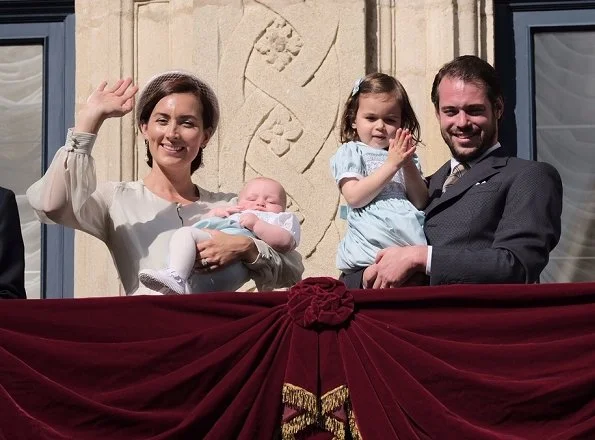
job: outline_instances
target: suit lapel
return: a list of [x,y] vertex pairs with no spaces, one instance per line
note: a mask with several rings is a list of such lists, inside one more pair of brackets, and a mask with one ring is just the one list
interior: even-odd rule
[[441,167],[435,174],[438,178],[434,182],[434,176],[432,176],[430,188],[430,194],[431,200],[424,212],[427,216],[438,207],[458,198],[477,183],[483,181],[500,172],[502,167],[506,165],[509,157],[502,157],[502,147],[490,155],[471,167],[457,182],[454,186],[450,187],[446,193],[442,193],[442,186],[447,177],[450,172],[450,161]]
[[429,189],[430,203],[428,206],[436,199],[439,198],[442,193],[442,187],[446,179],[450,173],[450,161],[448,161],[433,174],[429,179],[430,180]]

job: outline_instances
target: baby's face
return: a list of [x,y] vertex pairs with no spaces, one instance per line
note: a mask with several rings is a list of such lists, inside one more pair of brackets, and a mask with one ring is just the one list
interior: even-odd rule
[[283,188],[278,182],[270,180],[257,179],[248,182],[238,196],[238,204],[242,209],[246,209],[279,213],[285,210],[285,200]]

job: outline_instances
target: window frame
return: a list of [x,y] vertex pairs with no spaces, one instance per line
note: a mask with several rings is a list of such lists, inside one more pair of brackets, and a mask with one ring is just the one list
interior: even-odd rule
[[[41,44],[43,48],[43,82],[41,162],[41,175],[45,172],[55,154],[64,141],[66,130],[74,124],[75,40],[74,0],[58,0],[53,2],[31,1],[0,1],[0,45]],[[42,225],[41,238],[41,273],[40,282],[41,298],[74,298],[74,231],[59,225]]]
[[533,160],[537,159],[536,130],[536,115],[534,106],[535,86],[535,75],[533,63],[534,48],[533,37],[537,32],[560,31],[595,30],[595,1],[534,1],[494,0],[495,26],[495,66],[500,75],[503,88],[505,107],[504,116],[500,125],[500,141],[509,154],[522,158]]

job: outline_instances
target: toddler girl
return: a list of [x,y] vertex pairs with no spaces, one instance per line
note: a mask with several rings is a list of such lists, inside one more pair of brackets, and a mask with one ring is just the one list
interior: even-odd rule
[[375,261],[378,251],[387,247],[426,244],[423,228],[424,214],[420,211],[428,202],[428,191],[415,152],[419,137],[419,124],[404,88],[400,82],[391,76],[380,73],[373,73],[356,81],[352,91],[346,102],[341,122],[341,139],[343,143],[330,161],[333,175],[349,207],[347,214],[347,232],[339,245],[336,261],[337,266],[345,275],[363,268],[374,273]]

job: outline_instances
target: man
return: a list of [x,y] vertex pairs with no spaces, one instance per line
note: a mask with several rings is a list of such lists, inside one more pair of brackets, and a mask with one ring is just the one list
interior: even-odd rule
[[0,187],[0,298],[20,298],[25,299],[26,295],[24,285],[24,247],[21,230],[19,214],[14,193],[7,189]]
[[[443,66],[434,79],[431,94],[442,136],[451,151],[452,158],[429,178],[429,203],[425,210],[426,218],[424,229],[429,246],[390,247],[377,254],[376,264],[363,271],[363,286],[369,288],[386,288],[400,286],[412,276],[427,275],[431,284],[472,283],[532,283],[537,281],[549,258],[549,254],[559,241],[561,229],[562,186],[559,174],[551,165],[507,156],[498,142],[498,120],[502,117],[504,106],[500,84],[495,68],[476,56],[461,56]],[[349,287],[358,287],[362,274],[355,273],[344,278]]]

